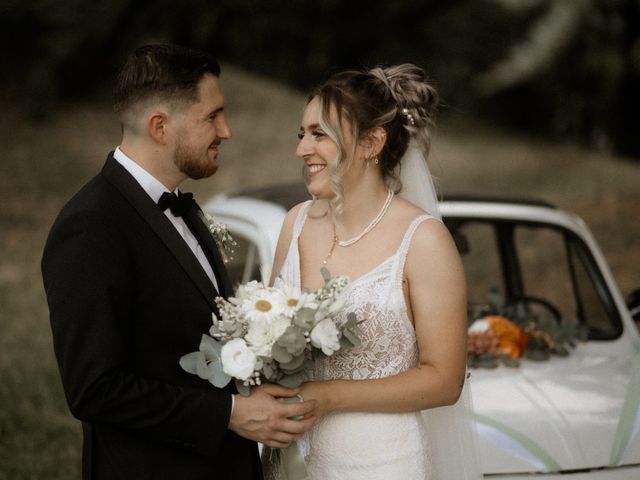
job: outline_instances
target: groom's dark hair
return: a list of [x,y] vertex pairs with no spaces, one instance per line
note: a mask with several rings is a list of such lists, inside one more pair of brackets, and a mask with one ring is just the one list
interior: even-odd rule
[[174,103],[188,103],[198,100],[198,85],[203,76],[208,73],[218,77],[220,73],[220,67],[216,59],[207,53],[175,45],[145,45],[137,48],[129,57],[118,75],[114,89],[114,109],[121,119],[122,124],[126,123],[127,112],[134,106],[150,99],[157,99]]

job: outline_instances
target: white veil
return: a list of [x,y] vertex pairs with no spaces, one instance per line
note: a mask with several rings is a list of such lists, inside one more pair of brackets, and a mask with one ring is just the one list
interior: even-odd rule
[[401,182],[402,188],[398,195],[426,211],[434,217],[441,219],[440,211],[436,189],[431,175],[422,149],[416,140],[411,140],[405,153],[396,168],[395,175]]
[[[422,416],[426,427],[428,444],[431,449],[432,469],[432,479],[478,480],[482,478],[477,448],[476,433],[473,421],[473,413],[470,386],[470,378],[466,378],[462,393],[456,405],[424,410]],[[422,149],[416,141],[412,140],[400,162],[396,173],[402,184],[402,188],[398,195],[426,211],[435,217],[441,219],[437,193]]]

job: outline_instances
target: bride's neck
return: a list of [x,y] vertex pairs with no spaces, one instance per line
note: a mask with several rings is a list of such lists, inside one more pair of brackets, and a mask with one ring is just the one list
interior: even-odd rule
[[372,221],[379,213],[384,204],[388,194],[388,190],[382,180],[373,184],[363,182],[356,186],[345,191],[343,199],[343,207],[342,212],[334,217],[338,236],[346,238],[356,235]]

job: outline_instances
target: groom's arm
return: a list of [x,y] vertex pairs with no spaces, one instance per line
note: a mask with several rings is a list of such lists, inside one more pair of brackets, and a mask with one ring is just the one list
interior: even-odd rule
[[94,212],[81,212],[63,216],[53,227],[43,256],[42,271],[49,305],[54,344],[66,396],[72,413],[80,420],[131,430],[149,439],[169,443],[212,455],[217,452],[228,430],[231,408],[230,393],[210,388],[184,388],[140,376],[130,370],[132,347],[128,333],[133,321],[131,307],[136,290],[134,283],[136,277],[128,248],[118,226],[114,225],[109,215],[99,215]]
[[208,387],[203,381],[203,388],[185,388],[142,377],[129,368],[132,348],[128,331],[133,323],[131,308],[137,289],[129,250],[117,225],[113,224],[108,215],[83,212],[65,217],[54,226],[47,243],[42,262],[43,276],[49,304],[55,350],[68,403],[74,416],[81,420],[131,430],[148,439],[196,450],[206,455],[215,455],[225,437],[232,430],[241,436],[273,446],[290,443],[312,425],[313,418],[298,423],[287,418],[308,414],[314,407],[311,403],[286,405],[275,400],[275,396],[290,396],[296,393],[284,388],[267,386],[248,397],[237,398],[232,417],[230,393]]

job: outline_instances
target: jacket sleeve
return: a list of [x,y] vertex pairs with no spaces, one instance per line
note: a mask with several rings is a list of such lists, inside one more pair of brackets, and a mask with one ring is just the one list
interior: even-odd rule
[[131,370],[131,340],[127,334],[131,320],[135,277],[130,251],[123,236],[109,216],[84,211],[61,216],[53,227],[46,245],[42,262],[43,279],[48,301],[55,350],[68,403],[72,414],[80,420],[129,430],[146,438],[197,451],[206,455],[216,455],[228,430],[232,399],[229,393],[203,384],[203,388],[186,388],[143,377]]

